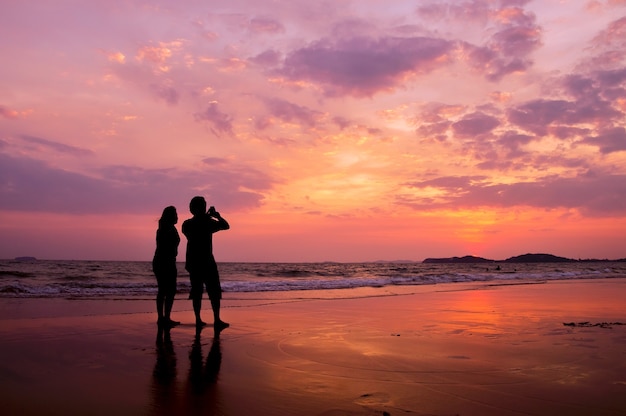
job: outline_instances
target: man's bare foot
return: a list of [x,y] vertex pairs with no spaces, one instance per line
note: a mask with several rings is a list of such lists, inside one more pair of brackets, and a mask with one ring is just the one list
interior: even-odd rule
[[230,326],[229,323],[219,320],[214,323],[214,328],[217,330],[221,330],[226,328]]
[[207,323],[200,320],[196,320],[196,326],[199,327],[203,327],[207,325]]

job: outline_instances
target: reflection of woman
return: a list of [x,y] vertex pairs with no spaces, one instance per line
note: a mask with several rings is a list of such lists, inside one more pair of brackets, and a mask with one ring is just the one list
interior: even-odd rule
[[165,415],[174,414],[178,414],[178,407],[176,395],[177,360],[175,350],[168,327],[158,326],[156,345],[156,360],[153,372],[153,381],[151,390],[153,395],[153,406],[156,411],[155,414],[161,414]]
[[158,325],[172,326],[177,325],[181,322],[171,320],[170,316],[176,292],[176,284],[177,275],[176,260],[180,238],[175,226],[178,221],[176,209],[174,206],[168,206],[163,211],[156,234],[156,249],[152,264],[154,273],[158,284],[158,291],[156,301],[158,320]]

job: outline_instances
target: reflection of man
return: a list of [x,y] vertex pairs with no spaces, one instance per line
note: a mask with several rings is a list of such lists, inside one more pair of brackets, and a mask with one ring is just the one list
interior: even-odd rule
[[188,408],[180,408],[172,414],[196,414],[213,415],[224,414],[223,401],[220,396],[219,386],[217,382],[221,365],[222,355],[219,336],[221,331],[215,331],[208,355],[203,358],[203,347],[200,336],[203,327],[196,327],[196,334],[189,353],[190,364],[189,369],[187,390],[188,396],[184,403]]
[[206,200],[200,196],[195,196],[190,203],[190,211],[194,216],[182,223],[182,231],[188,240],[187,245],[185,269],[190,273],[191,291],[190,296],[192,300],[194,312],[196,319],[196,325],[200,327],[206,325],[201,319],[200,313],[201,311],[202,295],[205,287],[211,303],[214,317],[214,326],[217,331],[225,328],[230,325],[220,319],[220,306],[222,293],[217,266],[212,251],[212,234],[221,230],[226,230],[230,228],[228,222],[212,207],[206,213]]
[[203,360],[202,349],[202,345],[200,337],[200,331],[198,330],[194,339],[189,355],[190,363],[189,378],[191,387],[194,394],[203,394],[209,386],[216,383],[221,365],[222,356],[219,335],[219,331],[215,331],[209,352],[205,361]]

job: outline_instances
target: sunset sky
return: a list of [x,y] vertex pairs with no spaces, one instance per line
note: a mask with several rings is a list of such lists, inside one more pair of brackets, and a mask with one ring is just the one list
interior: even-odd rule
[[[231,229],[214,236],[217,261],[373,261],[474,255],[498,260],[530,252],[577,258],[626,258],[626,0],[468,0],[464,1],[292,0],[72,0],[0,1],[0,31],[3,63],[0,67],[0,259],[26,255],[46,259],[151,260],[157,223],[164,206],[176,205],[181,223],[187,217],[190,197],[202,194],[231,224]],[[183,234],[178,259],[184,260],[185,240]]]

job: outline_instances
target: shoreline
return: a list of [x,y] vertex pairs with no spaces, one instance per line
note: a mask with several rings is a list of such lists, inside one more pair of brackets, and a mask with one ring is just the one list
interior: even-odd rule
[[[626,293],[626,278],[576,281],[549,281],[543,284],[448,284],[414,288],[416,293],[335,299],[273,300],[262,305],[256,300],[229,300],[226,292],[221,315],[232,325],[217,337],[210,325],[197,335],[189,300],[177,299],[172,317],[184,323],[163,334],[158,332],[153,300],[131,302],[88,300],[0,299],[4,311],[20,303],[19,309],[0,319],[2,400],[9,414],[136,414],[159,415],[168,413],[238,415],[242,414],[359,415],[404,414],[427,415],[622,415],[626,409],[626,326],[601,327],[569,326],[565,323],[626,322],[623,300]],[[202,303],[205,320],[210,316],[209,301]],[[371,293],[384,294],[382,288]]]

